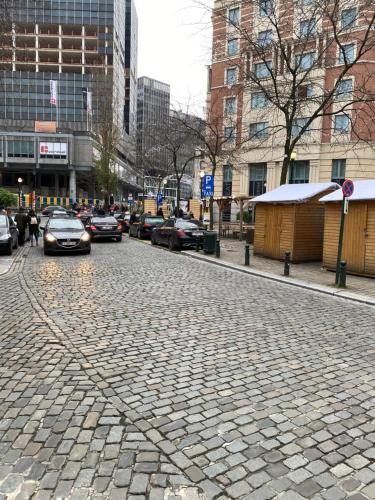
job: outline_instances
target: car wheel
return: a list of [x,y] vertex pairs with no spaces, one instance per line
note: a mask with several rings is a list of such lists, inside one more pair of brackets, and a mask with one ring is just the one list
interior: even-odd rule
[[10,240],[8,244],[8,247],[6,253],[8,255],[12,255],[13,249],[12,241]]
[[176,241],[176,240],[173,236],[169,238],[168,242],[168,246],[169,250],[173,251],[180,250],[179,245]]
[[45,248],[44,249],[44,255],[47,255],[45,256],[49,255],[49,251]]
[[17,250],[19,245],[18,241],[18,237],[15,241],[13,248],[15,250]]
[[91,247],[87,249],[86,249],[84,253],[86,254],[90,254],[91,252]]
[[153,245],[157,245],[157,243],[155,238],[152,234],[151,239],[151,244]]
[[116,242],[121,242],[122,240],[122,236],[118,236],[120,237],[116,237]]
[[141,232],[139,229],[137,233],[137,238],[140,239],[141,239]]

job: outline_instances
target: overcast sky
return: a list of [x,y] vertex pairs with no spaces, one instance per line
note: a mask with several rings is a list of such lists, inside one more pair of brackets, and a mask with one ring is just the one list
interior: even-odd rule
[[[210,14],[208,7],[212,4],[212,0],[135,0],[139,19],[139,31],[138,76],[148,76],[170,84],[173,104],[185,107],[188,103],[197,112],[201,112],[206,93],[207,83],[207,71],[206,67],[210,62],[210,47],[211,43]],[[204,3],[206,8],[199,6],[199,2]]]

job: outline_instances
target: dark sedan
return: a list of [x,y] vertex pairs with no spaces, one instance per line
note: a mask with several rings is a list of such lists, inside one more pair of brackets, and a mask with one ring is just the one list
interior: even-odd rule
[[0,250],[5,251],[8,255],[12,255],[13,249],[18,249],[18,230],[12,218],[11,218],[6,215],[0,215]]
[[179,250],[186,248],[196,247],[197,242],[201,247],[203,244],[203,239],[205,231],[203,224],[197,220],[173,219],[167,219],[164,224],[154,230],[151,237],[151,243],[155,245],[164,245],[168,246],[170,250]]
[[58,206],[48,206],[44,208],[43,208],[40,215],[48,217],[54,212],[63,212],[67,213],[68,212],[64,207]]
[[88,233],[85,229],[81,221],[74,218],[51,218],[45,226],[43,239],[44,243],[44,254],[57,253],[59,252],[64,253],[73,252],[90,253],[91,249],[90,235]]
[[159,216],[153,216],[148,214],[140,215],[140,219],[132,223],[129,228],[129,237],[137,237],[140,239],[150,237],[155,229],[161,226],[164,222],[164,218]]
[[102,217],[92,217],[88,223],[86,228],[90,235],[92,240],[97,239],[114,239],[120,243],[122,239],[122,225],[112,216],[104,216]]
[[114,215],[119,224],[123,225],[122,226],[122,231],[123,233],[127,233],[129,232],[130,222],[130,214],[128,213],[119,213],[121,214],[116,214]]

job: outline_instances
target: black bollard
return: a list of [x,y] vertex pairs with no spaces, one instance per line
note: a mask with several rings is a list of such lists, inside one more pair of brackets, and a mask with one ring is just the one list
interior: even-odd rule
[[346,288],[346,261],[341,261],[340,263],[339,272],[339,276],[338,287],[341,288]]
[[220,258],[220,241],[218,238],[216,241],[215,252],[215,254],[217,258]]
[[249,266],[250,264],[250,248],[249,244],[246,244],[245,247],[245,266]]
[[284,276],[289,276],[290,274],[290,252],[285,252],[284,265]]

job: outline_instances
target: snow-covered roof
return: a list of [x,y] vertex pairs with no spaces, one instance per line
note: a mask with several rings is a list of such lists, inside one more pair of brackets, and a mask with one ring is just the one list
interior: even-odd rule
[[[354,190],[353,195],[349,199],[350,201],[369,200],[375,200],[375,179],[367,180],[354,181]],[[320,201],[323,202],[328,202],[341,201],[343,198],[343,194],[341,189],[340,189],[321,198]]]
[[295,184],[285,184],[271,191],[252,199],[251,202],[260,203],[302,203],[307,201],[317,195],[329,189],[337,189],[341,186],[333,182],[327,183],[317,183]]

